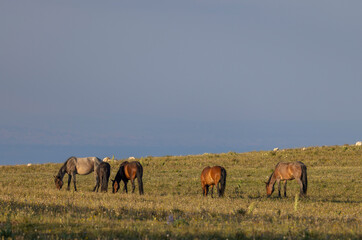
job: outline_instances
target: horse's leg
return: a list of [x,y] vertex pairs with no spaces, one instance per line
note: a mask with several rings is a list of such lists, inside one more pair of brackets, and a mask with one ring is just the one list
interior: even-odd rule
[[72,177],[72,175],[70,174],[68,174],[68,185],[67,189],[69,192],[70,188],[70,185]]
[[132,187],[132,193],[134,193],[135,189],[135,183],[134,179],[131,179]]
[[99,188],[100,182],[99,176],[96,176],[96,184],[93,190],[93,192],[97,191],[97,193]]
[[220,197],[221,196],[220,192],[220,188],[219,184],[220,186],[220,181],[216,184],[217,192],[218,196]]
[[301,179],[300,178],[296,178],[296,181],[297,179],[299,186],[300,184],[300,196],[303,196],[304,195],[303,190],[303,183]]
[[211,188],[211,196],[213,199],[213,191],[214,185],[212,185]]
[[96,172],[97,171],[94,171],[96,183],[94,189],[93,187],[93,192],[95,192],[97,190],[98,193],[99,183],[99,177]]
[[128,193],[127,186],[128,180],[126,180],[125,182],[124,180],[124,185],[123,192],[126,191],[124,192]]
[[76,173],[73,173],[73,180],[74,186],[74,190],[77,191],[76,184]]
[[281,186],[279,178],[277,181],[278,185],[278,196],[281,197]]
[[284,183],[284,197],[287,197],[287,192],[286,194],[287,186],[287,180],[285,180]]
[[205,185],[205,196],[207,196],[209,191],[209,185]]

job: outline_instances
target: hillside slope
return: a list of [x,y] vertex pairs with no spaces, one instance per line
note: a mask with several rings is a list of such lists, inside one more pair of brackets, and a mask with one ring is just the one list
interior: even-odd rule
[[[315,238],[320,239],[361,238],[361,219],[362,147],[350,146],[312,147],[304,149],[292,149],[243,153],[206,154],[194,156],[179,156],[149,157],[138,159],[144,167],[144,185],[145,195],[118,193],[112,194],[110,184],[108,193],[93,193],[94,175],[77,176],[78,192],[70,191],[55,189],[53,178],[62,164],[46,164],[27,166],[0,166],[0,236],[20,239],[47,238],[54,238],[149,239],[210,239],[214,238],[243,239],[261,238],[274,239],[286,238],[297,239]],[[266,198],[264,183],[272,172],[276,164],[281,161],[298,161],[306,163],[308,170],[308,194],[306,198],[300,198],[295,195],[299,192],[297,181],[289,181],[288,186],[288,197],[279,199],[276,192],[271,198]],[[203,167],[222,164],[227,170],[227,180],[225,198],[202,197],[201,193],[200,174]],[[111,165],[111,179],[115,176],[121,161],[113,161]]]

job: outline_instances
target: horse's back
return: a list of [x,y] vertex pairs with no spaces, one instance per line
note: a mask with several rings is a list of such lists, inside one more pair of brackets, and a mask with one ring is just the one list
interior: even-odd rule
[[126,165],[124,168],[125,175],[127,178],[128,179],[134,179],[136,175],[136,173],[135,169],[130,166],[131,165]]
[[300,177],[302,173],[303,165],[305,168],[305,166],[302,162],[298,161],[294,162],[280,162],[276,165],[275,170],[275,175],[282,180],[291,180],[295,178],[300,178]]
[[222,167],[218,166],[211,167],[207,166],[209,167],[204,168],[201,174],[201,180],[203,183],[204,184],[211,185],[215,185],[220,181],[221,175],[221,171]]
[[291,162],[289,165],[289,167],[294,169],[297,170],[301,170],[303,167],[304,165],[305,167],[304,163],[300,162],[301,161],[297,161],[295,162]]
[[306,170],[306,168],[305,164],[299,161],[295,162],[294,161],[293,167],[294,167],[293,171],[294,171],[296,177],[300,178],[303,173],[304,170]]
[[86,157],[84,158],[77,158],[76,163],[77,173],[81,175],[85,175],[90,173],[97,169],[94,168],[96,167],[102,162],[99,158],[95,157]]
[[211,175],[214,180],[215,184],[216,184],[220,181],[221,177],[222,167],[220,166],[215,166],[211,168]]
[[101,164],[103,161],[97,157],[87,157],[86,160],[87,158],[89,162],[90,161],[97,165]]
[[126,161],[122,163],[120,167],[124,169],[124,173],[126,178],[131,180],[136,178],[137,176],[137,172],[140,171],[141,165],[139,162],[135,161],[130,162]]
[[299,161],[296,161],[295,164],[297,164],[302,167],[306,167],[306,166],[303,162]]
[[101,171],[105,172],[109,172],[110,170],[110,164],[106,162],[101,162],[99,165],[98,169],[100,169],[97,171],[101,172]]

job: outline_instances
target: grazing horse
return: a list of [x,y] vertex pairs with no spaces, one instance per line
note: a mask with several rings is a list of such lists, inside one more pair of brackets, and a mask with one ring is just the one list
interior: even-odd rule
[[[58,173],[54,178],[55,183],[56,187],[60,190],[62,188],[63,184],[63,178],[66,173],[68,174],[68,185],[67,190],[70,190],[70,183],[73,176],[74,190],[77,191],[76,184],[76,174],[82,175],[86,175],[94,171],[96,176],[96,180],[97,180],[97,176],[96,171],[99,165],[102,161],[99,158],[95,157],[78,158],[73,156],[66,160],[66,161],[60,169]],[[96,185],[93,190],[94,191],[96,187]]]
[[110,175],[110,164],[106,162],[101,162],[96,170],[96,191],[98,192],[99,187],[101,184],[101,192],[107,192],[108,188],[108,183]]
[[225,168],[218,166],[211,167],[207,166],[209,167],[204,168],[201,174],[201,183],[204,197],[205,196],[207,196],[209,190],[209,186],[212,186],[211,191],[211,195],[213,198],[213,191],[214,185],[216,185],[218,194],[220,198],[221,197],[225,195],[224,194],[226,183],[226,178],[227,174]]
[[120,187],[120,183],[121,179],[124,183],[124,186],[123,191],[127,191],[125,192],[128,193],[127,186],[128,181],[131,180],[132,186],[132,193],[134,193],[135,187],[135,179],[136,177],[138,181],[139,193],[140,195],[144,194],[143,187],[142,177],[143,175],[143,168],[141,164],[137,161],[134,161],[130,162],[126,161],[122,163],[121,163],[120,167],[116,175],[114,180],[112,180],[112,185],[113,193],[119,192],[118,191]]
[[266,183],[266,189],[268,198],[274,191],[274,185],[276,181],[278,184],[279,197],[281,197],[281,186],[280,181],[284,181],[284,197],[286,197],[286,190],[287,180],[291,180],[296,179],[300,186],[300,195],[306,195],[307,191],[307,168],[301,161],[294,162],[279,162],[276,166],[274,171],[271,175]]

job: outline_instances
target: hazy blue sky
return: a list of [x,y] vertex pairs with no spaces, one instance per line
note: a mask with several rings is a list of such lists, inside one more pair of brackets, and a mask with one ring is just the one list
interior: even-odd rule
[[225,1],[217,0],[147,1],[92,1],[88,0],[66,1],[22,1],[0,0],[0,163],[7,164],[33,162],[61,162],[71,155],[95,155],[102,157],[115,155],[119,157],[213,152],[263,150],[275,147],[295,147],[352,143],[362,139],[362,1]]

